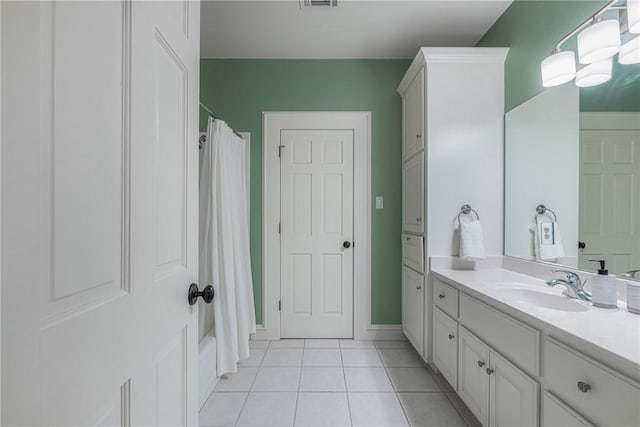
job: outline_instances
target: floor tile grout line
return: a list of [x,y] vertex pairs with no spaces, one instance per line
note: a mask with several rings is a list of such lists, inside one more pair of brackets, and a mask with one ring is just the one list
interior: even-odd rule
[[342,348],[340,348],[340,354],[342,365],[342,372],[345,388],[345,395],[347,400],[347,404],[349,417],[349,425],[353,427],[353,420],[350,401],[349,392],[347,384],[345,368],[343,355]]
[[391,384],[394,391],[394,395],[402,411],[408,426],[411,426],[411,421],[398,394],[395,386],[388,371],[388,368],[383,358],[379,348],[376,348],[378,355],[381,360],[387,376]]

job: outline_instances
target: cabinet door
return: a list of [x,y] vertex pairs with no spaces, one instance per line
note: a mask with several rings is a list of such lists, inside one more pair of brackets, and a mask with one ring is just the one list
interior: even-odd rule
[[406,160],[424,148],[424,120],[425,116],[424,111],[424,68],[421,68],[412,81],[403,97],[403,160]]
[[422,153],[415,156],[403,165],[403,227],[404,231],[419,233],[423,233],[424,227],[423,215],[424,211],[424,156]]
[[418,352],[423,356],[424,316],[424,276],[403,265],[402,305],[402,327],[405,335],[413,345]]
[[457,390],[458,356],[458,323],[453,319],[439,309],[434,307],[434,339],[433,362],[454,389]]
[[543,396],[542,421],[542,426],[547,427],[592,427],[594,426],[550,393],[545,392]]
[[477,338],[470,332],[461,325],[459,335],[458,391],[458,393],[461,398],[481,423],[484,427],[488,426],[489,416],[489,376],[486,371],[489,366],[489,347]]
[[488,372],[490,379],[490,408],[489,412],[490,426],[507,426],[532,427],[538,425],[538,383],[506,359],[493,350],[490,350],[490,368]]

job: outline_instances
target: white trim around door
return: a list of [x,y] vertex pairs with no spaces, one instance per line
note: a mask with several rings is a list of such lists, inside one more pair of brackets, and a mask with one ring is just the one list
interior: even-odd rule
[[280,237],[279,231],[280,221],[280,166],[279,155],[280,135],[282,130],[309,129],[348,129],[354,131],[354,234],[353,239],[355,243],[353,277],[353,339],[372,339],[371,311],[370,244],[371,210],[370,156],[371,138],[371,112],[264,112],[263,117],[263,288],[263,313],[264,339],[279,339],[281,334],[279,305],[281,276],[280,268],[281,264]]

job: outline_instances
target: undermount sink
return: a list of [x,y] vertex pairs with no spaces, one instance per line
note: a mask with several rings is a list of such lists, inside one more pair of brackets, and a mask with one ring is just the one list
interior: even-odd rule
[[514,288],[503,288],[498,291],[507,300],[517,302],[527,303],[550,309],[561,311],[578,312],[583,312],[588,311],[588,307],[575,300],[569,298],[563,295],[559,295],[542,292],[530,289]]

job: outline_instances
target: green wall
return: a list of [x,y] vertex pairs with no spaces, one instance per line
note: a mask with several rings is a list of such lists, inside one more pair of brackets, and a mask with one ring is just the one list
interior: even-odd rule
[[[372,197],[381,195],[385,197],[383,210],[372,209],[371,259],[372,297],[372,324],[397,324],[401,322],[401,160],[401,99],[395,89],[409,66],[410,60],[247,60],[203,59],[201,63],[200,100],[214,111],[234,129],[251,133],[251,251],[257,321],[262,320],[262,193],[262,111],[372,111],[371,181]],[[206,114],[201,111],[200,128],[206,128]]]
[[[505,111],[508,111],[544,90],[541,82],[540,67],[541,61],[550,54],[557,41],[605,4],[602,0],[588,0],[554,1],[544,0],[528,1],[516,0],[503,14],[482,38],[476,46],[511,46],[505,65]],[[615,62],[612,78],[608,83],[592,88],[582,88],[580,94],[580,111],[640,111],[640,64],[630,65],[620,65]],[[563,45],[563,50],[576,50],[576,36]]]

